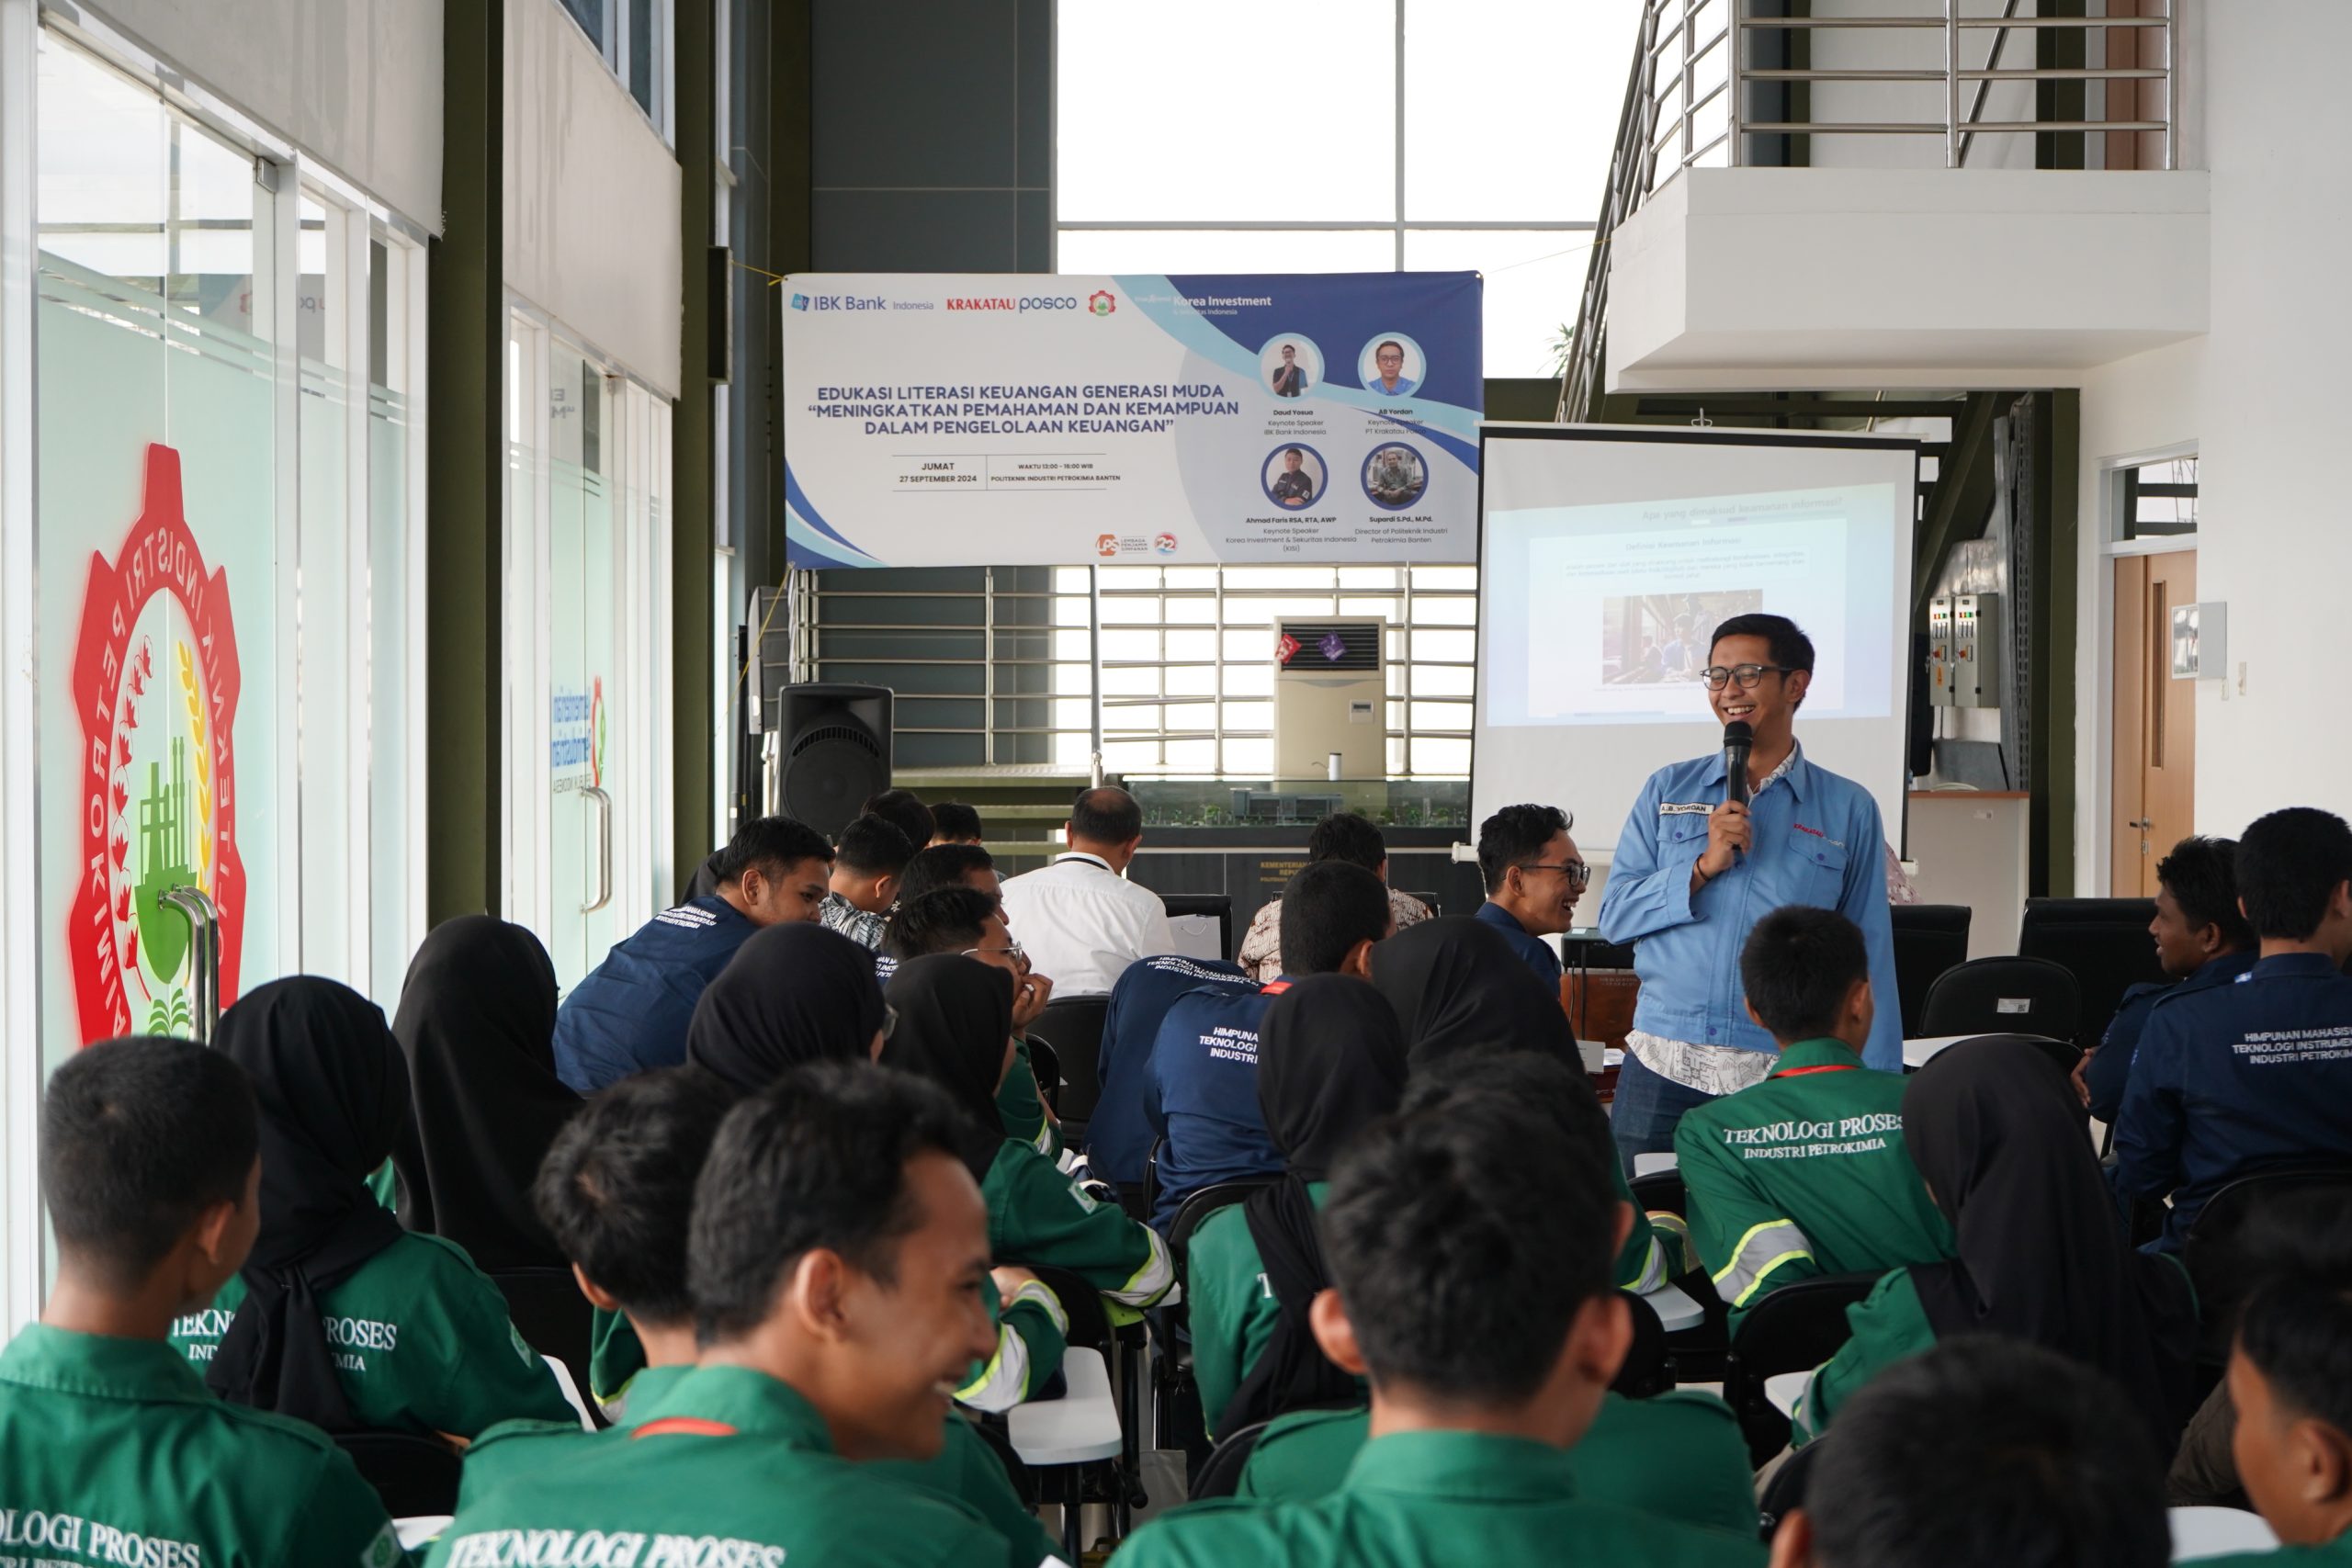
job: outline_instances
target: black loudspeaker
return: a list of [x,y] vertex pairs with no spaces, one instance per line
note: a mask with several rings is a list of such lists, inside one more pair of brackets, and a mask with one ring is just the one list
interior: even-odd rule
[[781,721],[777,728],[783,739],[780,796],[782,812],[829,836],[836,835],[854,818],[866,797],[890,787],[893,694],[888,688],[850,683],[811,683],[786,687],[781,694]]

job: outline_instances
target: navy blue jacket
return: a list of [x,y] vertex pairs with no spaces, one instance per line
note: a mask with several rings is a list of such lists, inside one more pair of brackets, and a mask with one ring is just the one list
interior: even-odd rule
[[620,943],[564,998],[558,1014],[553,1043],[558,1077],[582,1096],[639,1072],[684,1063],[687,1028],[704,988],[757,928],[722,897],[712,893],[663,912]]
[[1498,929],[1514,951],[1530,967],[1552,994],[1558,992],[1563,975],[1562,964],[1555,951],[1542,939],[1528,932],[1510,911],[1489,899],[1481,905],[1473,917]]
[[1166,1139],[1159,1158],[1159,1194],[1150,1222],[1165,1236],[1185,1196],[1221,1181],[1282,1175],[1286,1164],[1264,1127],[1257,1093],[1259,1029],[1275,997],[1288,986],[1282,978],[1264,987],[1247,990],[1204,987],[1182,996],[1170,1007],[1152,1047],[1144,1103],[1147,1121]]
[[2352,1160],[2352,983],[2324,954],[2292,953],[2260,959],[2241,981],[2165,999],[2155,1007],[2143,1032],[2116,1127],[2117,1184],[2125,1198],[2173,1199],[2160,1249],[2177,1250],[2205,1201],[2228,1180],[2268,1169],[2328,1159]]
[[2127,990],[2085,1073],[2090,1114],[2098,1121],[2112,1125],[2120,1114],[2132,1063],[2149,1018],[2159,1001],[2231,983],[2252,968],[2258,955],[2257,950],[2246,949],[2215,957],[2181,980],[2168,985],[2159,982],[2136,984]]
[[1143,1111],[1152,1044],[1171,1005],[1185,993],[1204,987],[1254,993],[1257,985],[1238,964],[1164,953],[1139,959],[1126,967],[1111,991],[1097,1060],[1099,1097],[1087,1128],[1089,1164],[1094,1175],[1118,1185],[1140,1187],[1155,1134]]

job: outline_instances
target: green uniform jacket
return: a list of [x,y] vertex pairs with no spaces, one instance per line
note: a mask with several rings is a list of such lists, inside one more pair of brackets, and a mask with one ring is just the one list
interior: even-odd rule
[[1234,1564],[1277,1563],[1297,1568],[1345,1563],[1368,1568],[1487,1568],[1492,1564],[1546,1563],[1567,1568],[1688,1568],[1719,1564],[1750,1568],[1766,1561],[1751,1529],[1746,1537],[1677,1524],[1579,1495],[1569,1452],[1526,1439],[1454,1431],[1397,1433],[1363,1445],[1339,1488],[1314,1501],[1269,1505],[1238,1499],[1204,1501],[1143,1527],[1116,1556],[1119,1568],[1231,1568]]
[[180,1353],[160,1342],[77,1334],[37,1324],[27,1326],[0,1354],[0,1563],[153,1568],[276,1568],[294,1564],[347,1568],[389,1568],[407,1561],[381,1502],[344,1454],[318,1429],[297,1420],[226,1404],[212,1396]]
[[[1577,1495],[1618,1505],[1657,1518],[1755,1537],[1758,1517],[1748,1451],[1735,1415],[1721,1399],[1701,1391],[1679,1391],[1640,1401],[1609,1393],[1587,1435],[1569,1452],[1569,1473]],[[1272,1421],[1250,1453],[1236,1495],[1263,1502],[1299,1502],[1325,1495],[1343,1483],[1350,1462],[1368,1438],[1369,1411],[1358,1410],[1295,1412]]]
[[[1005,1541],[1004,1568],[1033,1568],[1056,1552],[1055,1545],[1013,1490],[1002,1462],[961,1416],[949,1415],[942,1453],[931,1461],[882,1461],[864,1468],[927,1493],[967,1504]],[[662,1415],[665,1403],[693,1367],[670,1366],[639,1370],[630,1378],[628,1412],[613,1427],[592,1435],[574,1423],[520,1421],[500,1424],[477,1439],[466,1455],[458,1507],[460,1514],[510,1481],[580,1452],[582,1444],[609,1445],[626,1440],[633,1428]]]
[[[1202,1222],[1189,1242],[1186,1258],[1186,1300],[1202,1405],[1212,1429],[1242,1381],[1248,1376],[1270,1339],[1280,1308],[1264,1275],[1262,1260],[1239,1203],[1214,1212]],[[1652,1291],[1679,1272],[1671,1255],[1679,1248],[1679,1239],[1656,1231],[1636,1206],[1634,1227],[1618,1259],[1617,1282],[1626,1290]],[[1308,1198],[1319,1212],[1329,1183],[1308,1182]],[[1611,1162],[1623,1199],[1632,1201],[1619,1163]]]
[[833,1455],[822,1418],[797,1392],[777,1380],[741,1367],[703,1367],[678,1380],[656,1410],[617,1440],[589,1439],[565,1447],[564,1462],[520,1473],[462,1508],[434,1545],[428,1562],[439,1568],[522,1568],[527,1564],[728,1564],[731,1568],[780,1568],[786,1562],[908,1567],[995,1562],[1003,1545],[971,1511]]
[[1952,1257],[1954,1239],[1907,1153],[1900,1122],[1904,1077],[1862,1068],[1859,1055],[1841,1042],[1820,1038],[1786,1046],[1778,1071],[1762,1083],[1687,1111],[1675,1134],[1677,1164],[1686,1190],[1692,1242],[1729,1308],[1734,1329],[1748,1308],[1770,1290],[1814,1275],[1886,1270]]
[[2269,1551],[2237,1553],[2192,1560],[2195,1568],[2323,1568],[2326,1565],[2352,1564],[2352,1532],[2348,1532],[2331,1542],[2311,1547],[2283,1546]]
[[1800,1398],[1792,1417],[1792,1446],[1802,1446],[1826,1428],[1837,1409],[1885,1367],[1931,1348],[1937,1339],[1907,1269],[1898,1269],[1882,1279],[1868,1297],[1846,1310],[1852,1336],[1829,1361],[1815,1370]]
[[999,1264],[1044,1265],[1075,1273],[1111,1302],[1134,1308],[1154,1304],[1169,1292],[1175,1280],[1164,1242],[1148,1226],[1130,1218],[1119,1205],[1098,1203],[1034,1148],[1008,1139],[1000,1148],[981,1186],[988,1208],[991,1253]]
[[1007,1137],[1028,1145],[1051,1160],[1058,1160],[1064,1147],[1057,1123],[1046,1115],[1031,1063],[1028,1044],[1024,1037],[1014,1037],[1015,1062],[1000,1085],[997,1099],[998,1111]]
[[[366,1428],[474,1437],[499,1421],[522,1417],[578,1422],[552,1371],[513,1327],[504,1297],[457,1244],[436,1236],[408,1233],[322,1296],[322,1322],[354,1417]],[[172,1325],[171,1344],[200,1369],[210,1360],[246,1292],[241,1277],[231,1277],[209,1308],[182,1316]]]

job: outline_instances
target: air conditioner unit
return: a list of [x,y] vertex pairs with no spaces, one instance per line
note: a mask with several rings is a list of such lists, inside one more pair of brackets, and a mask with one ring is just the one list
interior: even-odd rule
[[1327,778],[1330,753],[1340,754],[1340,777],[1375,779],[1386,775],[1385,620],[1356,617],[1286,617],[1275,627],[1273,721],[1274,776],[1283,779]]

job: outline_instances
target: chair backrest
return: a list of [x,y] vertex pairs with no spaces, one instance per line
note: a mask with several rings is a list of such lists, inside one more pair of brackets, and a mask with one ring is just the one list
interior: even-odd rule
[[2075,1038],[2081,1014],[2079,987],[2071,971],[2047,960],[2023,957],[1987,957],[1966,962],[1940,976],[1928,990],[1919,1031],[1924,1037],[2029,1032],[2068,1042]]
[[541,1355],[563,1362],[580,1389],[593,1387],[590,1372],[594,1313],[568,1268],[534,1266],[491,1271],[489,1277],[505,1298],[512,1323],[524,1340]]
[[1029,1065],[1040,1096],[1046,1104],[1058,1111],[1061,1083],[1058,1052],[1049,1042],[1041,1037],[1027,1040]]
[[1787,1441],[1788,1420],[1766,1397],[1765,1380],[1779,1373],[1810,1370],[1829,1359],[1851,1335],[1845,1310],[1866,1297],[1883,1276],[1875,1272],[1819,1276],[1783,1286],[1762,1296],[1747,1311],[1733,1337],[1725,1362],[1723,1395],[1739,1418],[1759,1465]]
[[332,1441],[352,1459],[362,1478],[377,1492],[388,1513],[395,1517],[454,1514],[461,1472],[461,1456],[443,1441],[412,1433],[371,1431],[332,1435]]
[[1671,1390],[1676,1384],[1665,1328],[1656,1310],[1639,1295],[1621,1289],[1619,1294],[1625,1299],[1634,1333],[1629,1348],[1611,1388],[1626,1398],[1647,1398]]
[[1234,1495],[1252,1451],[1271,1421],[1259,1421],[1239,1428],[1216,1443],[1205,1461],[1194,1469],[1188,1490],[1187,1501]]
[[1966,961],[1973,910],[1966,905],[1890,905],[1894,955],[1904,1033],[1907,1039],[1928,1032],[1920,1027],[1928,991],[1940,976]]
[[1632,1178],[1630,1187],[1635,1205],[1645,1213],[1662,1210],[1688,1218],[1687,1196],[1683,1179],[1678,1170],[1663,1170]]
[[2294,1256],[2299,1239],[2340,1225],[2352,1204],[2352,1163],[2315,1163],[2234,1179],[2215,1191],[2193,1220],[2184,1240],[2182,1259],[2196,1288],[2206,1353],[2211,1359],[2225,1357],[2237,1309],[2265,1260]]
[[1079,997],[1051,1001],[1030,1029],[1033,1055],[1035,1043],[1042,1039],[1055,1054],[1062,1086],[1057,1111],[1066,1121],[1089,1121],[1100,1094],[1098,1062],[1108,997]]
[[2163,983],[2166,978],[2157,963],[2149,928],[2154,910],[2151,898],[2040,898],[2026,900],[2018,941],[2018,955],[2054,961],[2075,976],[2080,990],[2079,1025],[2067,1037],[2085,1049],[2095,1047],[2129,987],[2143,982]]
[[1233,908],[1230,894],[1160,894],[1160,897],[1171,923],[1182,919],[1207,919],[1216,922],[1216,952],[1198,951],[1180,937],[1178,950],[1192,957],[1229,961],[1235,954]]
[[1195,1190],[1184,1198],[1169,1229],[1168,1244],[1178,1280],[1185,1280],[1190,1242],[1201,1224],[1214,1212],[1245,1201],[1255,1192],[1272,1184],[1272,1179],[1247,1179],[1216,1183]]

